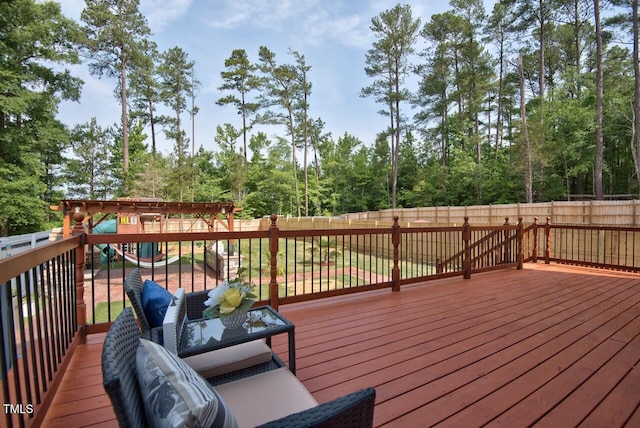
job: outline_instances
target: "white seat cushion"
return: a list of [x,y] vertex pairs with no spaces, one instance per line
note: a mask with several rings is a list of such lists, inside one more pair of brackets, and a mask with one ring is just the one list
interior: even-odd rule
[[301,383],[288,369],[283,367],[214,387],[235,417],[239,427],[253,427],[317,406],[317,402]]
[[240,344],[183,358],[183,361],[205,378],[209,378],[234,371],[250,367],[259,364],[269,362],[272,357],[272,351],[262,339]]

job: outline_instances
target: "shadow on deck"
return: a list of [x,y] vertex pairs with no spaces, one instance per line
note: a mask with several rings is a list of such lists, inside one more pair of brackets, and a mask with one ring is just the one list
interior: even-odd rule
[[[376,387],[375,426],[515,426],[543,425],[566,426],[640,426],[640,373],[636,368],[640,359],[640,275],[555,265],[525,264],[525,268],[477,274],[467,281],[459,277],[406,286],[399,293],[383,290],[280,307],[281,312],[296,325],[297,376],[320,403],[367,386]],[[44,422],[44,427],[117,426],[109,400],[103,390],[100,363],[103,334],[94,334],[77,350]],[[273,338],[274,349],[283,360],[287,361],[286,335]]]

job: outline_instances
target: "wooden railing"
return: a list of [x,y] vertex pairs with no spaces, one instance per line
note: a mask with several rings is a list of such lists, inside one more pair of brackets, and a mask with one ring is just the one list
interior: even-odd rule
[[[468,278],[475,273],[494,269],[521,268],[523,262],[540,260],[637,271],[640,264],[640,228],[593,227],[557,225],[533,223],[525,228],[520,218],[516,224],[482,227],[471,226],[466,218],[464,225],[453,227],[401,227],[396,219],[389,228],[313,230],[281,230],[274,215],[267,230],[233,232],[84,235],[82,225],[83,214],[78,214],[74,231],[78,235],[0,261],[0,295],[2,304],[0,320],[0,370],[2,400],[5,405],[2,426],[38,425],[74,348],[87,333],[104,331],[128,302],[122,286],[124,277],[135,267],[140,267],[144,278],[156,281],[172,291],[181,286],[189,292],[212,288],[234,274],[240,261],[262,302],[273,306],[388,287],[398,292],[403,285],[456,275]],[[123,262],[117,251],[123,243],[141,255],[144,245],[176,262],[169,264],[159,261],[149,264]]]
[[83,339],[82,330],[78,328],[78,308],[82,305],[77,292],[76,263],[84,257],[80,235],[53,244],[34,249],[0,261],[0,373],[3,413],[0,417],[0,426],[24,426],[26,422],[37,425],[44,415],[42,409],[47,408],[52,396],[51,391],[55,390],[75,346]]
[[546,240],[544,258],[546,263],[554,262],[609,269],[622,270],[632,272],[640,272],[640,228],[636,227],[558,225],[550,224],[548,218],[544,228]]

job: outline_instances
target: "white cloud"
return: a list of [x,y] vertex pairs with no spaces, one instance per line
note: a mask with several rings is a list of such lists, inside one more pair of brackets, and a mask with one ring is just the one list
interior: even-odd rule
[[242,26],[249,25],[254,28],[271,29],[280,29],[283,23],[300,13],[301,10],[308,10],[309,6],[317,2],[300,2],[292,0],[249,0],[245,1],[226,2],[212,12],[211,27],[229,30],[238,28]]
[[327,42],[335,43],[357,48],[366,48],[370,46],[371,42],[371,35],[365,20],[361,16],[355,15],[330,17],[319,15],[315,15],[307,18],[304,28],[304,39],[311,44],[317,45],[321,45]]
[[186,15],[192,3],[192,0],[142,0],[140,6],[140,10],[146,17],[149,25],[153,32],[160,32],[172,22]]
[[[147,19],[149,25],[153,32],[159,32],[166,28],[170,23],[186,15],[194,0],[141,0],[139,8],[141,12]],[[59,0],[63,14],[69,18],[80,21],[80,16],[86,5],[84,0]]]

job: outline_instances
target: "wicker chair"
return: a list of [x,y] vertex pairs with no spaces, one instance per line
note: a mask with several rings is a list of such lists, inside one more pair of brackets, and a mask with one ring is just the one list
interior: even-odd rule
[[111,401],[120,426],[135,428],[146,426],[144,410],[138,384],[135,362],[137,349],[141,335],[131,309],[127,307],[117,318],[109,329],[105,339],[102,356],[103,385]]
[[[105,339],[102,357],[103,385],[111,401],[119,423],[120,427],[146,427],[146,421],[142,399],[139,389],[135,362],[137,349],[141,333],[136,323],[131,308],[125,308],[110,328]],[[373,415],[375,392],[374,388],[367,388],[301,412],[296,413],[263,425],[265,427],[372,427]],[[210,383],[214,379],[207,379]]]
[[151,326],[144,312],[142,295],[143,289],[143,281],[139,269],[137,267],[124,279],[124,288],[135,311],[139,321],[143,336],[148,340],[151,336]]
[[[162,327],[157,327],[152,329],[144,311],[142,295],[143,285],[141,274],[137,267],[124,279],[124,287],[127,294],[138,319],[142,330],[143,337],[157,342],[161,342]],[[207,299],[209,290],[195,292],[187,294],[187,317],[190,319],[198,319],[202,317],[202,310],[205,308],[204,303]]]

